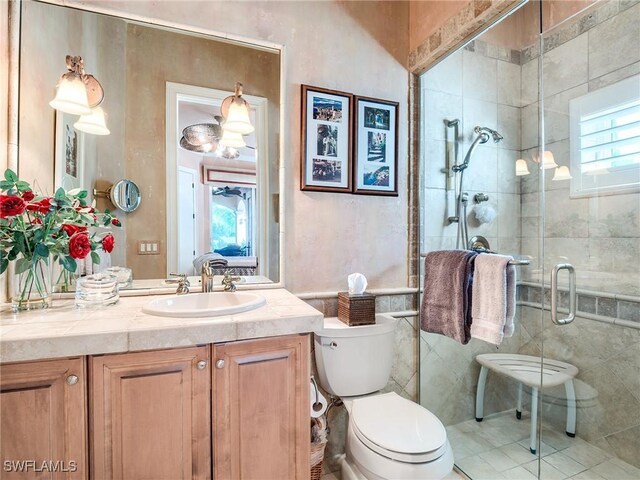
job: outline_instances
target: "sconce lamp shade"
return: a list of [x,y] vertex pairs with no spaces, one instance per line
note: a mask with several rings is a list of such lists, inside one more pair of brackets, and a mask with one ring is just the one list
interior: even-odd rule
[[247,146],[242,136],[242,134],[238,133],[225,129],[223,129],[223,134],[219,144],[223,147],[241,148]]
[[544,151],[543,157],[542,168],[546,170],[547,169],[555,168],[558,166],[551,151]]
[[223,129],[230,132],[245,135],[251,133],[255,130],[250,121],[248,105],[242,98],[235,98],[230,104],[226,120],[223,125]]
[[515,164],[516,176],[523,176],[528,175],[530,174],[526,161],[523,159],[518,159]]
[[78,121],[73,125],[77,130],[96,135],[109,135],[110,132],[106,125],[104,110],[100,107],[94,107],[88,115],[82,115]]
[[63,75],[57,87],[56,97],[48,104],[55,109],[67,113],[77,115],[89,115],[91,111],[88,100],[87,90],[83,81],[75,74],[70,73]]
[[568,180],[572,178],[569,168],[566,166],[559,166],[556,170],[552,179],[553,181]]

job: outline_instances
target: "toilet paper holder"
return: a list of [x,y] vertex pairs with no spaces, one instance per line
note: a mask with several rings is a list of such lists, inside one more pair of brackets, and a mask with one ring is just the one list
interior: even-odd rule
[[311,375],[310,380],[313,386],[315,394],[315,400],[313,404],[312,405],[313,411],[317,412],[321,411],[323,407],[322,403],[318,400],[320,400],[319,396],[320,396],[317,384],[315,379],[313,375]]

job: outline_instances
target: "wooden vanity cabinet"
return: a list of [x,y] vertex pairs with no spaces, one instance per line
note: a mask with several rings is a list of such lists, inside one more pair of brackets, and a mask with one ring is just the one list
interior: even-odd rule
[[51,478],[70,479],[87,479],[86,378],[83,357],[0,365],[0,454],[2,473],[0,477],[10,479]]
[[[31,471],[10,474],[4,471],[0,475],[8,479],[41,478],[87,479],[104,480],[152,480],[206,479],[225,480],[304,480],[309,478],[309,354],[310,346],[309,335],[292,335],[186,348],[62,359],[0,365],[0,454],[3,470],[7,461],[32,460]],[[43,461],[69,471],[52,475],[45,473],[34,474],[34,467],[42,468]]]
[[310,373],[309,358],[310,341],[308,335],[293,335],[213,345],[213,435],[214,479],[220,480],[258,479],[262,480],[307,479],[310,473],[309,377]]
[[91,374],[90,397],[91,479],[151,479],[156,480],[209,479],[211,475],[211,422],[210,401],[211,379],[209,356],[210,346],[89,357],[89,367]]

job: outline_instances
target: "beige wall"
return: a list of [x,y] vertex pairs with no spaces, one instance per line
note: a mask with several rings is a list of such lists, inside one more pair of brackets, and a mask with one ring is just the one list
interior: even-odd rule
[[[282,113],[285,119],[284,150],[286,209],[285,226],[286,286],[294,292],[346,290],[346,275],[359,270],[368,276],[370,288],[407,286],[407,121],[408,74],[405,67],[408,40],[408,4],[392,2],[210,2],[116,2],[83,2],[83,4],[112,9],[285,45],[285,104]],[[399,164],[399,196],[395,198],[300,192],[299,187],[300,131],[300,84],[308,84],[400,102],[398,142]]]
[[419,0],[410,2],[410,15],[409,20],[410,42],[410,50],[412,51],[420,45],[433,33],[451,17],[459,13],[469,2],[466,0]]

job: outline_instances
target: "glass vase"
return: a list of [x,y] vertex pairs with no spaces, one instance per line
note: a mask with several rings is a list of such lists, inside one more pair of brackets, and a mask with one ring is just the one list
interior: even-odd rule
[[12,312],[50,308],[52,299],[51,278],[51,272],[50,263],[43,258],[39,258],[36,262],[31,262],[26,270],[13,276]]

